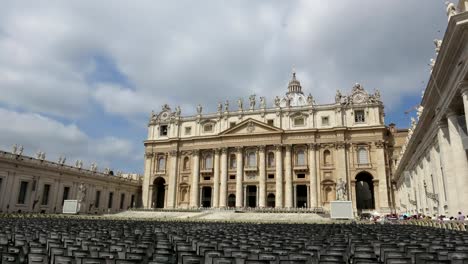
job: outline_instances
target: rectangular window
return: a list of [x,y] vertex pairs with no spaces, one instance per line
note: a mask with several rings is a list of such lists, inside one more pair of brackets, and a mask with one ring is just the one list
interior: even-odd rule
[[236,122],[230,122],[229,128],[230,126],[230,128],[235,126],[236,124]]
[[274,179],[274,174],[268,174],[268,179]]
[[118,208],[123,209],[124,207],[125,199],[125,195],[126,194],[122,193],[120,199],[120,207]]
[[368,150],[366,148],[362,147],[358,148],[358,163],[361,164],[367,164],[369,163],[368,154]]
[[303,126],[305,123],[305,121],[303,117],[298,117],[294,119],[294,126]]
[[24,204],[26,200],[28,184],[29,183],[25,181],[21,181],[20,186],[19,194],[18,199],[18,204]]
[[62,205],[63,205],[65,200],[68,200],[69,197],[70,187],[64,187],[62,201]]
[[168,134],[168,126],[166,125],[161,125],[160,128],[160,136],[167,136]]
[[323,116],[321,119],[322,126],[329,126],[329,117],[327,116]]
[[203,128],[204,132],[212,132],[213,130],[213,125],[211,124],[205,124]]
[[113,204],[113,192],[110,192],[109,195],[108,205],[108,209],[111,209]]
[[191,133],[192,127],[185,127],[185,135],[191,135]]
[[274,120],[272,119],[268,119],[267,122],[268,125],[273,126],[274,126]]
[[101,192],[99,189],[98,191],[96,191],[95,203],[95,207],[98,208],[99,208],[100,204],[100,200]]
[[41,205],[48,205],[49,200],[49,196],[50,190],[51,185],[47,184],[44,185],[44,186],[42,198]]
[[236,176],[237,175],[230,175],[229,178],[231,180],[235,180]]
[[135,205],[134,206],[135,199],[135,195],[132,194],[131,197],[131,201],[130,206],[132,209]]
[[305,178],[305,174],[297,174],[297,178],[300,179],[301,179]]
[[355,122],[358,123],[364,123],[365,121],[365,115],[364,110],[355,110],[354,114],[355,116]]
[[209,181],[210,179],[210,177],[208,176],[206,177],[204,177],[205,182],[206,181]]

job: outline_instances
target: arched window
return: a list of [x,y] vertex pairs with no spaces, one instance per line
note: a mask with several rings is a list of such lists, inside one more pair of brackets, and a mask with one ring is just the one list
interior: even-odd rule
[[157,171],[161,171],[159,172],[165,171],[165,158],[162,156],[158,158],[158,159]]
[[189,170],[190,162],[189,157],[185,157],[183,163],[183,170]]
[[207,154],[205,157],[205,169],[212,169],[213,167],[212,156],[211,154]]
[[303,149],[299,149],[298,151],[297,149],[297,164],[298,166],[302,166],[306,165],[305,158],[305,153]]
[[230,157],[229,165],[230,169],[235,169],[237,165],[236,159],[236,155],[235,154],[231,154]]
[[247,166],[250,167],[256,167],[257,165],[256,152],[252,151],[247,154]]
[[368,156],[368,152],[366,148],[364,147],[359,147],[357,151],[358,157],[358,163],[361,164],[368,164],[369,162]]
[[275,167],[275,154],[273,152],[269,152],[268,155],[268,167]]
[[326,187],[325,190],[325,200],[326,202],[330,202],[330,201],[334,200],[334,199],[333,195],[334,197],[333,191],[331,187]]
[[323,153],[323,159],[324,165],[329,165],[333,164],[331,162],[331,154],[330,150],[325,150]]

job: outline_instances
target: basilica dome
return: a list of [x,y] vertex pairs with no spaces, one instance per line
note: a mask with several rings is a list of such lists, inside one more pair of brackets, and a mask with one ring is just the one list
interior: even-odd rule
[[300,82],[296,79],[296,73],[294,72],[291,80],[288,85],[288,91],[285,96],[281,99],[280,103],[280,107],[288,107],[288,100],[289,102],[289,106],[292,107],[303,106],[307,106],[308,104],[307,98],[308,97],[303,94],[302,89]]

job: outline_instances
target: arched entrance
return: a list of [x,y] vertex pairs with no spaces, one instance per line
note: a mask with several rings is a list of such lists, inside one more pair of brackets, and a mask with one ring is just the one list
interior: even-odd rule
[[267,200],[267,207],[274,208],[275,206],[275,194],[271,193],[269,195],[268,193]]
[[211,207],[212,188],[210,187],[204,186],[206,187],[202,187],[202,201],[201,203],[202,207],[208,208]]
[[228,197],[228,207],[235,207],[236,198],[235,194],[230,194]]
[[375,209],[374,187],[373,182],[373,177],[370,173],[366,172],[361,172],[356,175],[356,204],[358,210],[369,209]]
[[153,183],[153,188],[152,207],[155,208],[164,208],[165,200],[164,202],[165,196],[165,182],[164,178],[160,177],[159,177],[155,179]]

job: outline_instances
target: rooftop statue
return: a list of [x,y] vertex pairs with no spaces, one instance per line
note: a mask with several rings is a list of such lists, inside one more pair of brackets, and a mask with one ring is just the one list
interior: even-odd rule
[[436,39],[434,39],[435,49],[436,53],[438,54],[440,50],[442,44],[442,40]]
[[18,148],[17,144],[14,144],[12,148],[12,153],[15,154],[17,153]]
[[342,97],[343,97],[340,91],[341,90],[337,90],[335,97],[335,103],[341,103]]
[[23,153],[24,148],[23,147],[21,144],[19,147],[18,153],[17,154],[21,156]]
[[229,110],[229,102],[230,101],[226,100],[224,105],[225,107],[225,112],[228,112]]
[[315,105],[315,101],[312,95],[311,96],[310,92],[307,98],[307,104],[311,106],[314,105]]
[[276,96],[274,100],[274,104],[276,107],[280,107],[280,102],[281,98],[280,100],[279,96]]
[[254,110],[255,109],[256,99],[256,95],[254,94],[250,96],[249,99],[249,104],[250,102],[249,108],[250,110]]
[[260,97],[260,105],[262,109],[265,109],[266,107],[266,101],[265,97]]
[[180,106],[178,106],[175,108],[175,112],[176,116],[180,116],[181,114],[181,110]]
[[222,112],[222,104],[220,101],[217,106],[217,110],[219,113]]
[[452,3],[447,1],[446,3],[445,1],[446,7],[447,5],[446,11],[448,18],[449,21],[452,16],[457,14],[457,10],[455,4]]
[[238,108],[241,112],[243,109],[243,100],[244,99],[240,98],[237,100]]
[[202,113],[202,106],[203,105],[199,104],[197,106],[197,111],[198,115],[201,115]]

